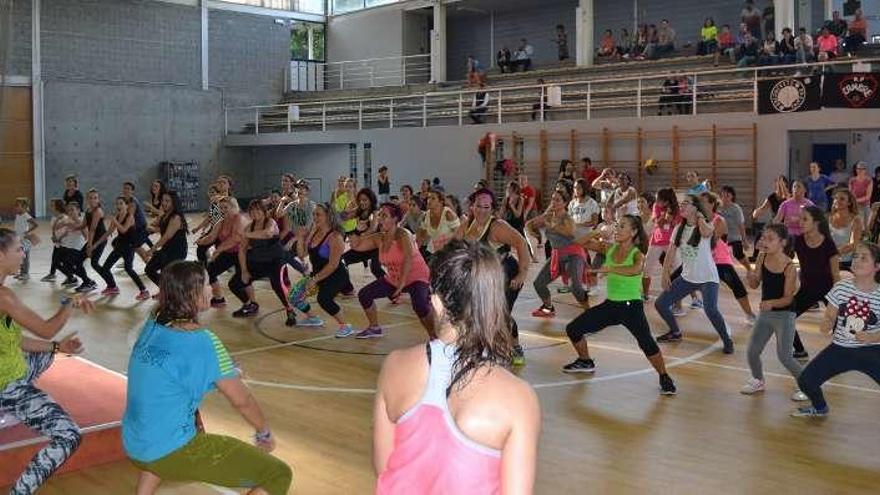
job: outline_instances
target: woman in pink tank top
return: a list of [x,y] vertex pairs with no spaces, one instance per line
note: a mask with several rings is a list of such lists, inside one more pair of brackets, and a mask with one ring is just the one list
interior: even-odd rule
[[434,256],[431,267],[432,306],[437,318],[437,339],[390,353],[380,373],[374,413],[374,466],[378,476],[376,495],[410,494],[433,495],[450,494],[531,494],[533,490],[540,423],[540,407],[532,387],[506,370],[513,348],[508,329],[509,315],[505,302],[503,269],[495,253],[484,245],[454,239]]
[[745,315],[748,323],[753,324],[757,317],[751,307],[746,287],[734,268],[734,258],[730,247],[727,243],[728,228],[725,220],[718,212],[721,205],[721,201],[717,194],[708,192],[701,195],[706,204],[707,209],[711,211],[713,216],[712,221],[714,228],[715,244],[712,251],[712,255],[718,272],[720,281],[724,282],[731,290]]
[[377,215],[380,231],[369,235],[350,237],[351,248],[359,251],[369,251],[378,249],[380,262],[386,271],[386,275],[363,287],[358,293],[359,301],[369,321],[369,326],[355,336],[360,339],[382,337],[384,332],[378,321],[378,312],[374,303],[375,299],[386,298],[395,299],[403,292],[409,293],[413,309],[430,336],[434,336],[430,302],[429,269],[422,255],[416,245],[414,236],[405,229],[399,226],[403,216],[402,209],[393,203],[386,203],[381,206]]

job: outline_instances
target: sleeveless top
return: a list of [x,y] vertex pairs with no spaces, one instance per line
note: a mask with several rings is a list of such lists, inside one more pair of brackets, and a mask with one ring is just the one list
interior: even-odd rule
[[27,366],[21,346],[22,335],[21,326],[10,317],[11,316],[0,314],[0,392],[4,389],[12,382],[24,378],[27,373]]
[[[503,244],[490,241],[489,236],[492,224],[497,220],[493,217],[484,227],[477,241],[495,250],[500,255],[509,255],[511,247]],[[472,220],[468,227],[468,233],[476,220]]]
[[[217,234],[217,240],[216,245],[218,246],[234,235],[237,221],[227,221],[223,218]],[[232,254],[237,254],[240,244],[240,243],[225,252]],[[236,220],[240,220],[239,216]]]
[[[788,262],[781,273],[771,272],[766,266],[762,264],[761,279],[762,279],[761,296],[762,301],[782,298],[784,294],[785,280],[785,271],[791,262]],[[793,311],[793,303],[787,306],[779,308],[773,308],[772,311]]]
[[[520,216],[516,216],[511,208],[507,207],[505,210],[506,212],[504,220],[509,224],[516,230],[522,234],[524,233],[525,221],[524,215],[524,211]],[[524,209],[525,204],[525,200],[521,198],[522,205]]]
[[379,195],[383,194],[387,195],[390,194],[390,179],[386,179],[385,181],[380,180],[382,179],[377,179],[378,191]]
[[[837,247],[848,244],[850,242],[852,234],[852,222],[850,222],[845,227],[839,228],[835,227],[829,220],[829,226],[832,240]],[[840,262],[851,262],[853,257],[852,252],[839,255]]]
[[[180,226],[172,237],[162,248],[162,250],[166,250],[177,255],[177,257],[184,257],[185,259],[187,249],[186,228],[186,224],[181,214],[177,214],[181,220]],[[164,236],[170,224],[170,217],[160,222],[160,227],[161,235]]]
[[570,245],[574,243],[574,238],[566,236],[547,230],[545,233],[548,241],[553,249],[558,249],[563,248]]
[[501,487],[501,452],[478,443],[466,437],[456,424],[449,410],[447,399],[447,389],[451,382],[453,365],[455,357],[455,348],[436,339],[427,344],[428,351],[429,371],[426,387],[421,399],[398,420],[395,426],[394,446],[385,469],[379,476],[375,494],[380,495],[409,494],[435,495],[456,494],[499,494]]
[[[616,274],[610,272],[606,274],[607,280],[607,299],[611,301],[620,302],[637,300],[642,301],[642,274],[627,276]],[[632,247],[622,263],[614,263],[614,255],[619,247],[615,243],[607,252],[605,258],[604,267],[611,268],[629,267],[633,266],[638,248]]]
[[353,217],[344,221],[342,218],[342,214],[345,210],[349,202],[349,197],[347,193],[345,193],[337,196],[334,200],[332,205],[333,209],[340,218],[340,224],[344,232],[347,233],[352,232],[357,227],[357,218]]
[[[395,286],[404,275],[402,272],[404,260],[404,254],[399,242],[396,238],[391,244],[387,250],[379,249],[379,259],[382,266],[386,268],[385,280]],[[414,240],[410,238],[411,246],[411,254],[412,258],[409,271],[406,275],[406,283],[403,285],[407,286],[415,282],[421,282],[428,283],[430,279],[430,273],[429,268],[426,263]]]
[[[716,265],[733,265],[733,260],[732,253],[726,241],[721,238],[717,238],[715,246],[712,252],[713,259]],[[716,213],[713,217],[713,224],[717,219],[722,217]]]
[[428,239],[427,249],[429,253],[435,253],[441,249],[446,243],[454,237],[456,229],[460,226],[460,221],[457,217],[454,221],[447,220],[446,216],[450,213],[454,213],[450,208],[444,207],[441,213],[439,224],[435,229],[432,224],[430,211],[425,214],[422,224],[422,228],[427,232],[429,240]]
[[[328,232],[317,246],[312,246],[311,242],[315,238],[309,239],[308,250],[309,260],[312,267],[312,275],[314,275],[321,271],[329,263],[330,249],[328,240],[330,235],[333,232]],[[326,279],[329,279],[335,276],[343,270],[345,270],[345,265],[340,261],[336,270]]]
[[[92,236],[93,241],[97,240],[106,233],[106,229],[103,216],[98,222],[95,228],[95,231]],[[91,210],[90,210],[85,213],[85,221],[87,226],[91,229],[92,218],[93,214]]]

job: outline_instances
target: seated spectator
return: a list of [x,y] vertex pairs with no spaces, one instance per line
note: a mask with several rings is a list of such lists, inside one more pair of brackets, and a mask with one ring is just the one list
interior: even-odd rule
[[654,53],[647,58],[659,58],[672,53],[675,47],[674,45],[676,38],[676,32],[670,25],[668,19],[663,19],[657,34],[658,41]]
[[780,62],[786,64],[794,63],[797,58],[796,38],[795,40],[791,29],[786,27],[782,31],[782,36],[778,43],[778,53],[780,57]]
[[525,38],[520,40],[520,45],[514,53],[513,58],[513,66],[521,68],[524,71],[528,71],[531,67],[531,58],[534,53],[534,48],[529,44]]
[[832,15],[832,19],[825,22],[822,29],[827,28],[831,34],[838,38],[845,36],[847,29],[847,22],[840,17],[840,11],[833,11]]
[[731,63],[736,63],[736,42],[730,30],[730,26],[725,23],[716,38],[717,48],[715,52],[714,65],[718,67],[720,56],[726,56],[730,58]]
[[685,74],[680,74],[676,81],[678,88],[677,103],[678,101],[677,112],[680,114],[690,114],[692,105],[692,91],[693,87],[692,80]]
[[490,98],[488,92],[484,90],[485,84],[480,81],[479,86],[480,90],[475,93],[473,99],[471,110],[469,112],[469,116],[474,124],[482,124],[488,111],[489,102]]
[[814,46],[812,37],[807,32],[805,28],[801,27],[799,30],[799,34],[795,41],[797,63],[807,63],[814,60]]
[[761,35],[761,25],[762,15],[760,10],[756,8],[753,0],[746,0],[741,11],[741,21],[746,27],[749,33],[756,39],[760,39]]
[[609,58],[616,57],[617,55],[616,43],[614,38],[613,33],[610,29],[606,29],[600,41],[600,45],[597,51],[597,56],[601,58]]
[[773,33],[769,32],[766,39],[763,41],[761,49],[759,53],[758,64],[762,66],[769,65],[774,65],[778,64],[780,58],[778,52],[779,48]]
[[739,47],[739,56],[737,64],[738,67],[744,67],[754,65],[758,60],[760,45],[757,39],[752,36],[750,32],[745,32],[743,38],[742,43]]
[[867,28],[866,21],[863,16],[862,9],[860,8],[855,11],[853,20],[849,23],[848,30],[848,34],[845,39],[844,43],[844,47],[847,54],[856,54],[867,39]]
[[647,45],[648,35],[648,26],[645,24],[640,24],[637,31],[633,36],[632,48],[629,54],[630,57],[635,58],[639,58],[645,51]]
[[505,46],[497,52],[496,57],[496,63],[501,73],[509,72],[513,72],[512,58],[510,50]]
[[619,58],[629,58],[631,52],[633,48],[633,37],[631,36],[626,28],[621,28],[617,42],[617,53]]
[[654,24],[650,24],[647,28],[645,34],[643,49],[635,59],[642,60],[650,57],[656,50],[658,42],[658,34],[656,26]]
[[558,60],[561,61],[567,60],[569,57],[569,52],[567,38],[567,34],[564,25],[560,24],[556,26],[556,37],[554,41],[557,45],[558,49]]
[[830,32],[829,27],[823,27],[821,33],[817,38],[815,43],[818,54],[818,61],[822,62],[836,58],[838,51],[838,40],[836,36]]
[[713,19],[710,17],[705,20],[702,28],[701,29],[701,38],[697,50],[697,55],[707,55],[715,53],[718,46],[717,36],[719,35]]
[[483,84],[486,79],[486,73],[485,69],[479,61],[472,55],[468,55],[467,62],[468,83],[472,85]]
[[676,105],[678,96],[679,88],[678,80],[675,76],[671,75],[663,81],[661,88],[661,95],[658,100],[658,115],[672,115],[677,109]]

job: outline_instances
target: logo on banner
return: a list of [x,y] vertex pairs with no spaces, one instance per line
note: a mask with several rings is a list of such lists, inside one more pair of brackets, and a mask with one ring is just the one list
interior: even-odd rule
[[807,85],[811,83],[810,78],[806,78],[802,80],[798,79],[784,79],[777,82],[772,88],[770,94],[770,103],[777,112],[784,113],[793,112],[798,110],[803,106],[806,101],[807,95]]
[[879,83],[874,75],[856,74],[851,74],[841,78],[838,83],[838,89],[843,97],[852,108],[858,108],[863,106],[877,94]]

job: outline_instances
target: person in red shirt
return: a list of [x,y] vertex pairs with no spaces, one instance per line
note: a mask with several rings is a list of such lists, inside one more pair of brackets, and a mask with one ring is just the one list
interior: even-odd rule
[[518,178],[520,189],[520,194],[524,201],[523,212],[523,216],[526,220],[530,218],[530,213],[534,212],[536,208],[536,192],[534,188],[528,184],[528,175],[524,172],[520,172]]
[[825,61],[836,58],[838,47],[838,41],[835,35],[830,33],[829,29],[827,27],[823,27],[820,35],[816,39],[816,43],[818,54],[818,61]]
[[583,167],[582,172],[582,177],[586,180],[588,184],[592,184],[595,179],[599,177],[600,173],[597,169],[592,166],[592,160],[588,157],[584,157],[582,160]]

